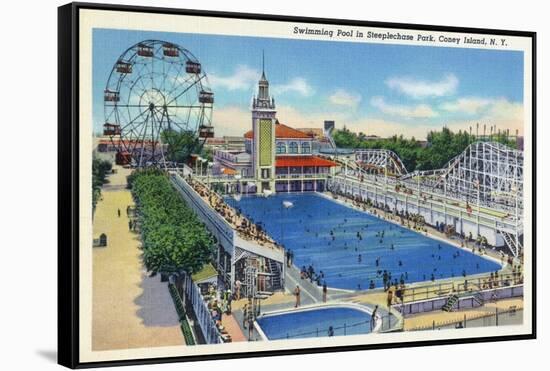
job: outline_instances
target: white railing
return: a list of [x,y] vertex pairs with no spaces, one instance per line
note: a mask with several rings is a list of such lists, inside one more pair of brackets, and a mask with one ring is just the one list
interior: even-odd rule
[[185,294],[190,302],[193,309],[203,336],[207,344],[217,344],[223,342],[219,331],[203,297],[197,285],[191,279],[190,275],[186,275],[184,284],[185,290]]

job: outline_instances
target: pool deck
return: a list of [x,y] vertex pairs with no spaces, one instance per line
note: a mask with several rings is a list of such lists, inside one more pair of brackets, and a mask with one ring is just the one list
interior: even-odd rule
[[226,331],[231,336],[232,342],[239,342],[248,341],[237,319],[233,313],[229,315],[223,315],[222,320],[222,324]]
[[458,323],[465,320],[467,321],[485,317],[494,316],[497,310],[502,313],[511,309],[518,310],[523,309],[523,298],[512,298],[510,299],[505,299],[494,302],[487,303],[481,307],[477,308],[461,310],[450,312],[438,311],[412,315],[408,316],[404,319],[404,331],[414,331],[430,329],[435,326],[436,328],[452,324]]

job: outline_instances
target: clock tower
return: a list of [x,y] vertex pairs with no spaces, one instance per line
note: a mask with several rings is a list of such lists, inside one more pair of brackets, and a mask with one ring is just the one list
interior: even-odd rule
[[258,94],[252,99],[252,124],[254,140],[253,141],[254,148],[253,149],[252,164],[256,181],[256,187],[258,194],[268,190],[275,192],[275,131],[276,117],[275,100],[269,94],[269,83],[265,75],[263,53],[262,56],[262,74],[258,84]]

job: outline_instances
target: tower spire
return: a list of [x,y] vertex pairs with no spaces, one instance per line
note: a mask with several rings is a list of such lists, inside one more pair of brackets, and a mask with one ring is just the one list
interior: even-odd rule
[[254,98],[253,105],[254,108],[262,108],[275,109],[275,104],[274,99],[270,97],[269,92],[269,83],[265,75],[265,53],[262,49],[262,74],[260,79],[258,83],[258,95]]
[[265,80],[266,80],[265,73],[265,57],[264,50],[262,50],[262,79]]

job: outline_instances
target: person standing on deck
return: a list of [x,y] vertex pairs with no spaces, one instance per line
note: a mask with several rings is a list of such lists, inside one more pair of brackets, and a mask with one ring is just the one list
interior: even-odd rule
[[254,331],[254,312],[253,307],[249,307],[249,310],[247,311],[248,333],[248,340],[251,341],[253,337]]
[[323,282],[322,293],[323,291],[323,302],[326,302],[327,300],[327,291],[328,291],[326,282]]
[[393,293],[391,289],[388,289],[387,299],[387,303],[388,311],[389,309],[390,311],[393,300]]
[[248,307],[248,303],[245,303],[242,310],[243,310],[243,318],[242,325],[245,330],[247,327],[246,325],[248,317],[248,313],[249,309]]
[[290,267],[290,250],[286,250],[286,265],[289,269]]
[[240,300],[241,292],[241,282],[240,280],[236,280],[235,283],[235,296],[236,300]]
[[300,289],[298,284],[294,290],[294,294],[296,299],[295,305],[295,308],[298,308],[300,305]]
[[375,307],[372,313],[370,323],[371,321],[371,331],[375,328],[376,322],[376,318],[378,309],[378,305],[375,305]]

